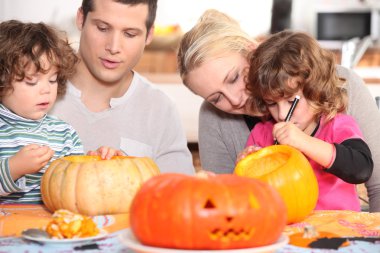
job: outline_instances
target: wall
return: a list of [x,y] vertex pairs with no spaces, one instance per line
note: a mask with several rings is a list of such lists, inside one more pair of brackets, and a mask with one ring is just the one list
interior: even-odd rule
[[[208,8],[214,8],[227,13],[239,21],[244,29],[253,36],[269,32],[272,0],[207,0],[193,0],[189,1],[177,0],[158,0],[157,24],[180,24],[185,32],[193,26],[201,14]],[[19,19],[25,21],[37,22],[42,21],[55,25],[68,32],[69,36],[73,38],[77,37],[78,33],[75,24],[75,16],[77,9],[81,4],[81,0],[0,0],[0,21],[11,19]],[[293,0],[293,8],[294,12],[292,16],[294,28],[305,30],[312,30],[313,25],[311,22],[313,21],[311,13],[314,1]]]
[[[180,24],[183,30],[186,31],[192,26],[203,12],[205,10],[209,8],[214,8],[227,13],[239,21],[244,29],[253,36],[259,35],[269,31],[270,24],[272,0],[193,0],[189,1],[179,0],[158,0],[157,24]],[[71,37],[76,37],[78,33],[75,27],[74,19],[77,9],[81,5],[81,0],[0,0],[0,21],[12,18],[28,21],[44,21],[58,26],[67,31]],[[342,6],[355,8],[359,6],[366,5],[380,5],[380,0],[366,0],[364,1],[356,0],[293,0],[292,15],[292,28],[315,34],[315,10],[324,6]]]

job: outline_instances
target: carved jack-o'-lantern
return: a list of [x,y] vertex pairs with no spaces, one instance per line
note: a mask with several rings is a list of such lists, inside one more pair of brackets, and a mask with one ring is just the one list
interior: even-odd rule
[[231,249],[261,246],[274,243],[280,236],[285,226],[286,220],[286,208],[282,199],[275,189],[267,184],[256,179],[241,177],[234,175],[220,175],[204,178],[175,174],[162,174],[149,179],[140,189],[135,196],[130,209],[130,222],[132,231],[138,240],[143,244],[157,247],[191,249]]

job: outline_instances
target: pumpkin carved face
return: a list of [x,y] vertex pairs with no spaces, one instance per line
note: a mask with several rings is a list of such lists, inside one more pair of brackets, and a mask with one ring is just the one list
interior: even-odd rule
[[279,194],[270,186],[258,180],[241,177],[234,175],[220,175],[207,178],[202,178],[176,174],[164,174],[152,178],[145,183],[135,196],[131,206],[130,221],[132,230],[137,239],[147,245],[159,247],[189,249],[233,249],[268,245],[276,242],[284,228],[286,219],[286,208]]
[[306,158],[301,152],[294,148],[286,145],[274,145],[261,149],[256,152],[250,154],[238,163],[235,169],[234,173],[240,176],[256,178],[261,180],[276,188],[284,200],[287,207],[288,220],[287,221],[288,224],[301,221],[312,212],[316,205],[318,197],[318,185],[316,177],[310,164]]
[[110,160],[103,160],[98,156],[68,156],[56,160],[49,166],[42,178],[41,185],[41,191],[43,202],[50,211],[53,212],[59,209],[66,209],[73,212],[85,215],[96,215],[125,213],[129,212],[130,204],[136,192],[145,181],[154,175],[159,174],[159,170],[156,164],[149,158],[130,157],[124,156],[114,157]]

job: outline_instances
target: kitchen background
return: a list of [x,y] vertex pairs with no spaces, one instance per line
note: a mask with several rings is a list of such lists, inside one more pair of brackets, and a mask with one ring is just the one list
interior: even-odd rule
[[[279,29],[289,28],[307,32],[319,39],[322,46],[334,51],[338,61],[344,65],[352,68],[364,79],[374,98],[380,95],[380,0],[248,0],[193,0],[189,1],[177,0],[159,0],[156,24],[156,35],[154,40],[147,48],[142,59],[136,69],[151,80],[174,100],[180,113],[190,148],[193,152],[195,167],[200,168],[197,150],[198,132],[198,112],[202,99],[194,95],[183,86],[177,73],[176,62],[176,47],[183,33],[190,29],[204,11],[209,8],[214,8],[227,13],[239,21],[242,27],[253,37],[259,38]],[[43,21],[66,31],[73,46],[77,48],[79,37],[75,24],[75,14],[82,0],[35,0],[31,1],[19,0],[0,0],[0,21],[11,19],[35,22]],[[365,190],[362,186],[362,196],[366,198]],[[353,36],[358,38],[350,40]]]

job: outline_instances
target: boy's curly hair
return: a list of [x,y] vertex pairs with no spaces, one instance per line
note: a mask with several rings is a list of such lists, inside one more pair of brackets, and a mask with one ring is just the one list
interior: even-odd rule
[[25,23],[15,20],[0,22],[0,102],[6,92],[13,89],[12,84],[13,81],[22,81],[25,77],[25,71],[28,64],[33,64],[37,72],[45,73],[49,69],[43,69],[41,62],[41,57],[45,54],[51,66],[55,66],[57,69],[58,96],[62,96],[65,92],[67,79],[75,73],[75,66],[79,60],[74,51],[68,42],[65,32],[59,32],[50,26],[43,23]]

